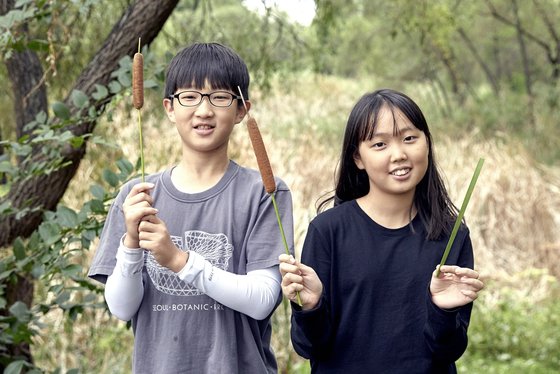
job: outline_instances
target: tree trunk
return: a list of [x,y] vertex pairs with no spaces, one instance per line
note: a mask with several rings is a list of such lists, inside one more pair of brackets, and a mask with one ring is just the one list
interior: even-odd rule
[[[93,93],[95,89],[95,84],[106,85],[112,80],[111,74],[118,66],[118,61],[125,55],[133,55],[137,50],[139,36],[143,45],[151,43],[159,32],[177,4],[179,0],[139,0],[131,5],[116,24],[100,49],[78,78],[73,88],[89,94]],[[56,207],[77,170],[86,150],[86,143],[77,149],[68,146],[64,153],[65,160],[71,162],[68,166],[48,175],[43,175],[13,184],[6,198],[11,200],[13,207],[22,207],[30,201],[33,207],[50,210]],[[14,215],[0,217],[0,247],[8,246],[18,236],[27,237],[42,223],[42,212],[28,214],[18,221]],[[97,122],[86,122],[72,127],[73,133],[78,136],[91,133]],[[10,77],[14,85],[27,79],[26,71],[17,70],[23,75]],[[105,102],[99,103],[97,109],[102,110],[104,105],[111,99],[107,98]],[[71,100],[68,96],[64,102],[71,108]]]
[[[137,50],[139,36],[143,45],[150,44],[157,35],[176,6],[179,0],[137,0],[125,11],[120,20],[116,23],[103,45],[80,75],[73,88],[84,92],[89,95],[94,92],[95,84],[106,85],[112,80],[110,75],[118,66],[118,61],[125,55],[133,55]],[[86,143],[81,147],[76,149],[69,146],[65,149],[63,156],[69,165],[48,175],[42,175],[14,183],[7,195],[0,199],[0,203],[7,199],[12,202],[12,206],[20,208],[30,203],[32,207],[42,208],[37,212],[29,214],[19,220],[13,215],[1,215],[0,220],[0,248],[7,247],[18,237],[27,237],[36,230],[42,221],[43,214],[41,210],[53,210],[60,201],[77,170],[86,150]],[[43,71],[37,55],[31,50],[16,53],[6,63],[14,92],[17,133],[20,137],[24,132],[24,126],[35,118],[36,114],[43,110],[48,113],[46,87],[43,81]],[[19,300],[30,306],[33,298],[33,281],[25,276],[19,276],[15,284],[10,284],[6,294],[7,307]],[[11,356],[22,356],[32,363],[32,357],[27,343],[7,347]],[[91,133],[96,125],[95,121],[78,124],[72,128],[73,133],[78,136]],[[15,0],[0,0],[0,11],[3,15],[13,8]],[[104,102],[97,104],[97,110],[102,111],[105,105],[111,99],[109,96]],[[65,104],[71,107],[71,100],[69,95],[65,100]],[[34,152],[34,157],[37,161],[41,156],[39,152]],[[0,315],[7,312],[0,309]]]
[[525,84],[526,92],[531,99],[533,95],[532,92],[532,77],[529,64],[529,60],[525,43],[523,32],[521,25],[521,21],[519,15],[517,0],[511,0],[513,10],[515,19],[515,27],[520,49],[520,52],[522,60],[525,79]]

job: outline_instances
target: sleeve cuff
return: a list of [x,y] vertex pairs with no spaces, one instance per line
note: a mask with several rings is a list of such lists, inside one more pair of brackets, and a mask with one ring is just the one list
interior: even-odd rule
[[125,247],[121,239],[121,241],[116,256],[117,262],[116,266],[120,268],[122,275],[126,277],[131,277],[141,272],[144,262],[144,252],[141,248],[133,249]]
[[205,265],[205,258],[201,255],[193,251],[189,251],[189,255],[186,263],[184,267],[177,274],[178,277],[188,283],[192,284],[195,279],[203,272]]

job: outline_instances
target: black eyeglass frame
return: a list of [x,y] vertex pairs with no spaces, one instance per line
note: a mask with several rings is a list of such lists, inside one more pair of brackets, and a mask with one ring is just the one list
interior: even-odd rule
[[[209,93],[202,93],[198,91],[192,90],[185,90],[175,94],[169,95],[167,98],[171,100],[176,99],[181,106],[190,108],[198,106],[202,103],[204,97],[208,97],[209,103],[215,107],[220,108],[225,108],[230,107],[235,100],[240,100],[243,98],[240,96],[232,93],[228,91],[216,91]],[[212,101],[211,96],[217,93],[226,93],[232,96],[231,102],[227,106],[223,106],[215,105]],[[179,98],[179,96],[187,92],[191,92],[196,93],[200,95],[200,100],[197,104],[191,105],[184,105]]]

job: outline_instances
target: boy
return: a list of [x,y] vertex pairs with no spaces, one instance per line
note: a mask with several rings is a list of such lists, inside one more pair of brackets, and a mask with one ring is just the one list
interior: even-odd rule
[[[145,183],[129,182],[121,189],[109,214],[88,276],[105,283],[105,297],[111,313],[123,320],[131,320],[135,337],[133,365],[133,373],[275,373],[277,369],[274,355],[270,346],[271,332],[270,317],[281,300],[280,276],[277,258],[284,250],[270,196],[266,194],[258,171],[245,168],[230,160],[227,152],[230,135],[235,125],[241,122],[246,113],[237,86],[248,99],[249,75],[244,61],[230,48],[212,42],[190,45],[175,56],[168,67],[163,104],[169,120],[176,125],[181,140],[182,156],[177,166],[147,177]],[[278,179],[276,196],[290,248],[293,248],[292,196],[285,183]]]

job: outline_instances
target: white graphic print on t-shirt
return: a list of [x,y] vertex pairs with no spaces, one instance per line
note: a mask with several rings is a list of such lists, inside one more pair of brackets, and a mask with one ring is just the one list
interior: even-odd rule
[[[222,270],[226,270],[233,251],[233,246],[228,242],[228,238],[223,234],[213,234],[202,231],[186,231],[183,243],[183,238],[176,236],[171,236],[172,240],[177,247],[184,251],[188,250],[199,253],[214,266]],[[147,251],[146,262],[147,271],[154,285],[160,291],[170,295],[183,296],[194,296],[203,294],[200,291],[182,280],[173,272],[167,268],[162,266],[156,261],[151,252]]]

